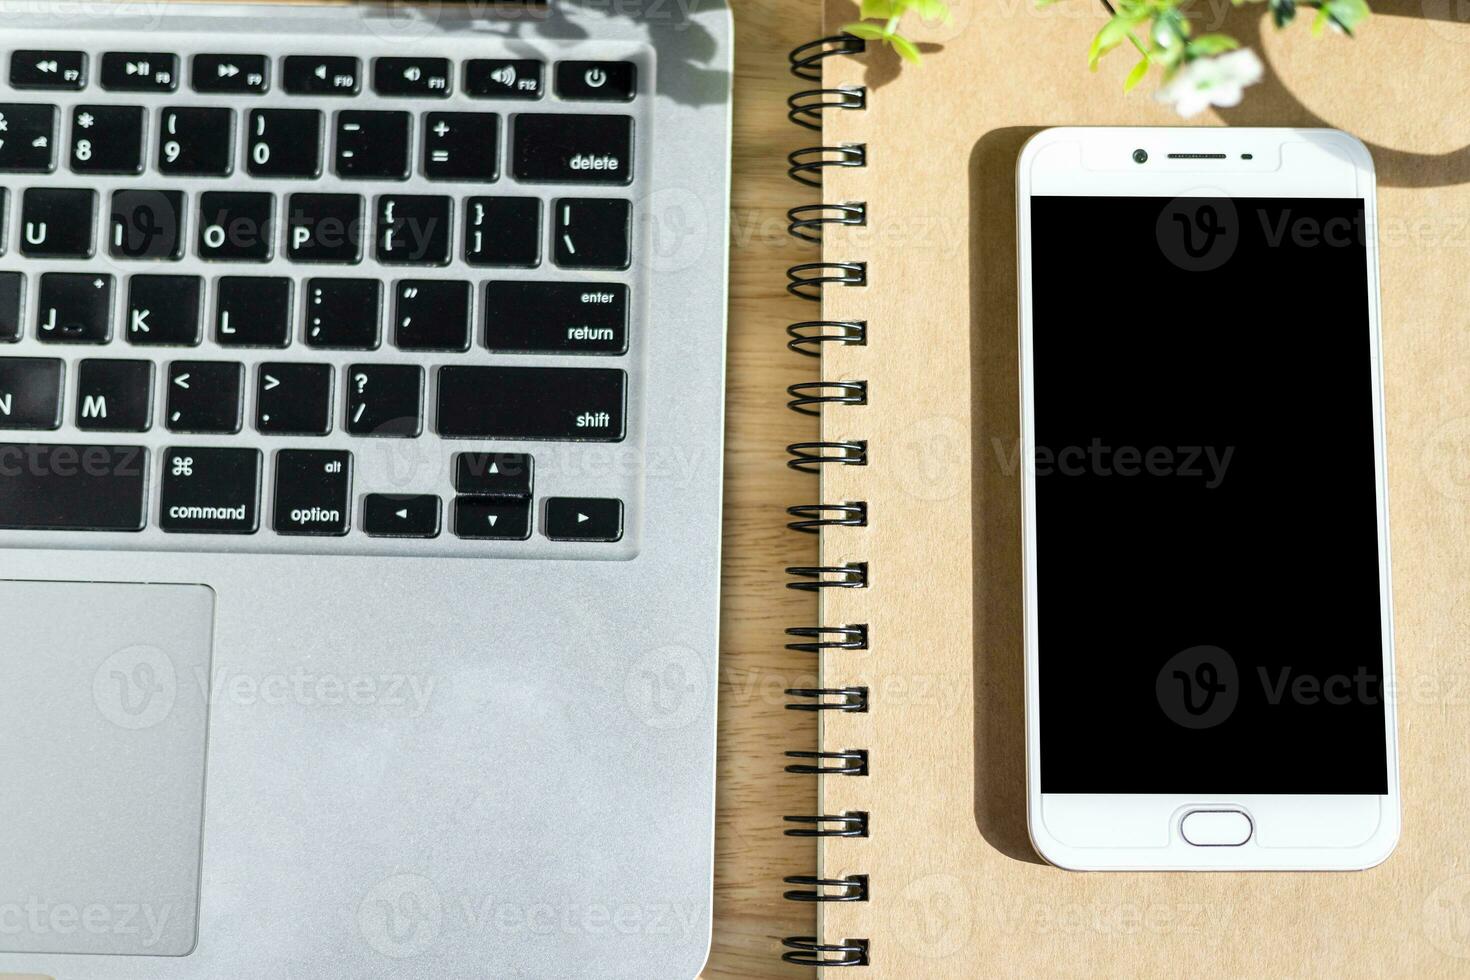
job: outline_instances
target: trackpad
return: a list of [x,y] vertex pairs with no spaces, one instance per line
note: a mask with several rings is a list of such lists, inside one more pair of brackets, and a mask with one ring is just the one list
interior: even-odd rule
[[0,581],[0,773],[0,840],[0,952],[186,956],[194,947],[197,924],[207,710],[215,593],[206,586]]

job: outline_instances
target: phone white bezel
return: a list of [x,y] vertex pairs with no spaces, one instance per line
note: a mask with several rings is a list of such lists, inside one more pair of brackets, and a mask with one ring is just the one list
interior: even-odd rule
[[[1398,841],[1400,823],[1389,542],[1382,386],[1375,177],[1371,156],[1359,140],[1333,129],[1064,127],[1036,133],[1020,153],[1017,177],[1022,493],[1028,826],[1034,847],[1050,863],[1070,870],[1360,870],[1383,862]],[[1085,196],[1362,197],[1365,212],[1384,663],[1388,794],[1349,796],[1303,795],[1045,794],[1040,792],[1037,590],[1036,573],[1030,204],[1032,195]],[[1239,846],[1195,846],[1184,840],[1179,827],[1186,813],[1199,810],[1245,810],[1253,825],[1252,839]],[[1081,229],[1094,238],[1106,262],[1104,229]],[[1146,163],[1134,162],[1136,148],[1149,154]]]

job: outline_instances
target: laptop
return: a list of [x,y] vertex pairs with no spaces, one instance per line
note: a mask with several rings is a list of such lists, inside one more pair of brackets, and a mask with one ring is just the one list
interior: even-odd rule
[[15,3],[0,4],[0,658],[0,972],[105,980],[372,977],[694,977],[710,943],[730,127],[731,25],[724,4],[553,2],[409,7]]

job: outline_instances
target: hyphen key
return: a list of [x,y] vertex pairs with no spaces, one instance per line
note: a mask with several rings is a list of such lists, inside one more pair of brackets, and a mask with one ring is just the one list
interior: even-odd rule
[[541,368],[449,366],[438,369],[438,434],[447,438],[562,440],[621,442],[625,434],[626,372],[615,369]]

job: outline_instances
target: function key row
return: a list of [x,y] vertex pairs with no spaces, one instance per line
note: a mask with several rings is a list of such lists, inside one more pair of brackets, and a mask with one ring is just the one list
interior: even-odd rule
[[[631,202],[624,199],[558,198],[551,203],[551,258],[560,269],[624,271],[631,262]],[[291,262],[356,265],[365,258],[366,202],[362,195],[346,193],[303,193],[286,196],[283,256]],[[264,263],[276,256],[279,218],[273,193],[222,191],[200,193],[195,213],[195,255],[207,261]],[[372,257],[385,265],[449,265],[454,235],[453,200],[446,195],[380,194],[373,202]],[[463,201],[463,260],[472,266],[532,268],[542,264],[542,208],[537,198],[471,197]],[[184,214],[187,200],[182,190],[117,190],[111,194],[106,238],[109,257],[122,260],[179,261],[185,256]],[[27,258],[84,259],[94,256],[97,192],[83,188],[32,187],[22,192],[19,253]],[[8,191],[0,187],[0,249],[5,248],[4,221]]]
[[[629,320],[628,288],[625,284],[503,281],[486,282],[483,291],[483,345],[495,353],[621,355],[628,350]],[[388,323],[392,344],[402,350],[462,353],[471,348],[472,286],[467,280],[412,280],[393,282]],[[215,281],[212,327],[213,342],[228,348],[286,348],[294,337],[295,283],[287,277],[223,276]],[[372,351],[381,347],[382,283],[374,278],[312,278],[304,281],[304,343],[311,348]],[[205,282],[199,276],[133,275],[127,280],[123,332],[130,345],[152,347],[195,347],[201,343]],[[114,277],[107,273],[43,273],[38,280],[33,335],[43,343],[100,345],[112,341]],[[23,334],[27,279],[21,272],[0,271],[0,343],[18,341]]]
[[[372,90],[378,95],[392,97],[445,98],[451,94],[454,74],[451,60],[442,57],[384,57],[371,59]],[[281,86],[288,95],[355,96],[362,90],[362,62],[358,57],[334,55],[292,55],[282,58]],[[636,97],[637,67],[623,61],[559,61],[555,68],[556,95],[565,100],[627,102]],[[537,100],[544,94],[544,63],[534,59],[470,59],[463,63],[463,91],[471,97]],[[271,80],[270,60],[263,54],[194,54],[190,67],[190,83],[195,92],[210,94],[260,94],[270,90]],[[165,52],[108,52],[101,55],[100,86],[107,91],[170,93],[179,90],[179,56]],[[13,89],[82,91],[88,83],[88,56],[81,51],[28,49],[12,51],[9,78]]]
[[[511,173],[522,182],[628,184],[632,177],[632,118],[626,115],[520,114],[514,117]],[[413,172],[414,113],[388,110],[343,110],[332,117],[331,164],[336,175],[347,180],[407,180]],[[444,112],[423,113],[417,172],[429,180],[492,182],[500,177],[500,116],[492,112]],[[156,171],[169,176],[222,177],[233,174],[236,164],[236,111],[223,107],[165,107],[159,110],[154,156]],[[325,119],[320,109],[253,109],[247,114],[242,168],[252,177],[314,179],[323,174]],[[96,104],[72,107],[68,166],[75,173],[133,176],[144,172],[147,110],[144,106]],[[0,111],[0,172],[49,173],[56,169],[57,106],[3,102]]]
[[[437,431],[444,438],[618,442],[625,436],[626,374],[618,369],[467,367],[438,368]],[[349,436],[413,438],[423,433],[425,371],[417,365],[354,364],[343,366],[345,398],[342,428]],[[333,431],[333,401],[337,383],[333,365],[298,362],[262,363],[255,370],[254,427],[262,435],[323,436]],[[166,366],[164,426],[169,432],[232,435],[241,432],[245,400],[246,366],[231,361],[174,361]],[[79,362],[74,407],[76,427],[88,431],[145,432],[153,427],[153,363],[148,361],[96,359]],[[0,358],[0,429],[55,431],[62,424],[65,364],[55,358]]]

